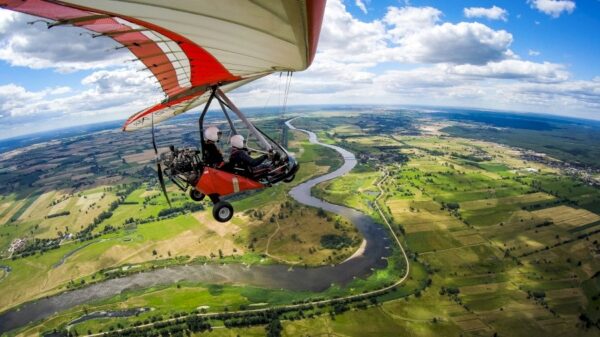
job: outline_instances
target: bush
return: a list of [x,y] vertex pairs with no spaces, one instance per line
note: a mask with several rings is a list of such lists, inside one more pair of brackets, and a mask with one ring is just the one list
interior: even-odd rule
[[329,234],[321,236],[320,242],[322,247],[329,249],[340,249],[351,245],[353,241],[352,240],[352,239],[346,236],[337,235],[335,234]]

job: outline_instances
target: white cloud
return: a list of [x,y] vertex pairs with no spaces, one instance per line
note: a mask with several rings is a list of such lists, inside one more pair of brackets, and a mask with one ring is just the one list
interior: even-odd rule
[[76,117],[106,114],[113,119],[124,118],[159,101],[161,97],[158,85],[148,78],[148,72],[137,72],[134,66],[107,71],[105,70],[94,72],[82,80],[83,90],[76,91],[68,87],[52,87],[37,91],[29,91],[21,86],[11,84],[0,86],[0,114],[13,117],[39,116],[52,117]]
[[497,20],[508,21],[508,13],[505,9],[495,6],[494,6],[490,8],[478,7],[474,7],[464,8],[464,13],[465,17],[469,18],[473,18],[484,17],[491,20]]
[[[502,76],[475,76],[471,73],[460,73],[445,64],[402,71],[389,71],[374,79],[374,84],[394,100],[389,103],[439,105],[449,105],[523,111],[550,113],[599,119],[598,112],[600,108],[600,78],[589,81],[568,80],[562,81],[524,81],[510,77]],[[533,78],[539,70],[530,70],[528,77]]]
[[458,85],[460,81],[460,77],[447,72],[444,66],[439,65],[431,67],[424,67],[408,70],[395,70],[389,71],[376,78],[376,82],[384,87],[388,91],[393,93],[404,92],[425,91],[432,88],[448,88]]
[[[423,104],[438,105],[476,106],[499,109],[570,113],[574,111],[590,114],[600,110],[600,81],[572,81],[565,65],[522,60],[510,50],[514,36],[505,30],[496,30],[484,24],[475,22],[445,22],[443,13],[434,7],[390,7],[380,20],[363,21],[351,16],[341,0],[328,0],[317,55],[313,64],[307,71],[294,74],[288,104],[355,103]],[[105,45],[95,45],[101,40],[79,35],[79,30],[73,30],[80,40],[74,40],[75,44],[89,47],[107,56],[74,55],[72,59],[61,59],[59,50],[68,50],[69,46],[48,47],[45,43],[29,50],[21,45],[19,39],[39,42],[36,34],[55,34],[46,36],[47,41],[60,44],[60,37],[72,28],[58,27],[47,31],[44,25],[29,27],[21,15],[4,15],[7,11],[0,10],[0,43],[10,42],[11,64],[22,58],[38,59],[36,64],[63,70],[80,69],[89,59],[95,67],[111,67],[98,70],[82,79],[80,88],[55,87],[34,91],[14,85],[0,87],[0,115],[4,115],[2,124],[16,123],[28,118],[39,117],[90,122],[125,117],[158,101],[161,97],[160,89],[148,72],[136,72],[141,65],[122,66],[122,59],[103,52]],[[237,106],[281,105],[281,79],[277,76],[269,76],[241,88],[232,94]],[[540,56],[532,49],[528,56]],[[4,45],[0,45],[0,54],[5,51]],[[65,62],[59,67],[53,62]]]
[[510,97],[514,103],[528,104],[550,112],[554,112],[563,115],[573,115],[577,112],[581,112],[583,117],[599,119],[598,111],[600,108],[600,81],[596,80],[588,81],[579,80],[575,81],[568,81],[556,84],[546,83],[526,83],[514,85],[512,88],[506,88],[511,91]]
[[13,84],[9,84],[0,86],[0,113],[7,116],[15,116],[21,114],[21,108],[26,106],[32,102],[38,101],[47,95],[43,92],[33,92],[27,91],[24,87]]
[[563,12],[572,13],[576,7],[575,2],[570,0],[528,0],[529,4],[534,8],[554,18],[558,18]]
[[488,78],[522,80],[532,82],[562,82],[569,79],[569,74],[562,65],[546,62],[542,63],[538,63],[527,61],[512,59],[514,60],[504,60],[497,62],[491,62],[480,66],[467,64],[454,66],[448,68],[450,73],[466,76]]
[[529,51],[528,49],[528,55],[531,56],[537,56],[541,55],[541,52],[534,50],[530,49]]
[[403,8],[390,7],[383,20],[387,25],[393,27],[386,32],[394,42],[399,43],[406,37],[415,34],[424,29],[429,29],[439,22],[443,13],[437,9],[432,7],[401,7]]
[[504,30],[496,31],[480,23],[471,23],[461,22],[457,24],[445,23],[428,28],[407,36],[400,41],[402,56],[399,60],[403,59],[417,63],[427,63],[484,64],[491,61],[496,61],[511,57],[512,52],[508,49],[513,40],[512,35]]
[[18,14],[15,12],[7,10],[0,9],[0,34],[1,34],[5,33],[8,29],[9,26],[15,21]]
[[[83,29],[71,27],[61,26],[48,29],[43,22],[27,24],[39,18],[6,10],[0,10],[0,58],[13,66],[22,66],[34,69],[53,68],[60,72],[70,72],[79,70],[104,68],[116,65],[131,57],[130,53],[126,50],[114,50],[119,45],[110,38],[93,38]],[[10,29],[6,28],[10,25]]]
[[362,0],[355,0],[355,3],[358,8],[365,14],[369,13],[368,12],[368,11],[365,4]]
[[435,8],[429,7],[406,7],[400,8],[390,7],[383,20],[387,25],[387,37],[394,45],[387,52],[389,58],[400,62],[421,63],[468,63],[479,64],[511,57],[511,53],[508,48],[512,42],[512,35],[504,30],[494,30],[483,24],[462,22],[455,24],[446,22],[441,24],[442,12]]
[[48,93],[51,95],[60,95],[72,92],[72,88],[65,86],[61,86],[63,87],[57,87],[48,89]]
[[353,17],[346,9],[343,2],[334,0],[328,1],[319,42],[318,51],[320,52],[319,59],[326,58],[339,61],[354,62],[362,62],[367,61],[376,62],[379,57],[378,53],[387,48],[385,26],[382,22],[378,21],[368,22],[361,21]]

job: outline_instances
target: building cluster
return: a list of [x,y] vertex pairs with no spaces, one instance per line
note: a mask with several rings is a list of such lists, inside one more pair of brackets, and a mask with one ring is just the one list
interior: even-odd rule
[[565,174],[576,178],[591,186],[600,186],[600,169],[596,169],[588,166],[584,166],[580,164],[576,164],[558,160],[548,156],[548,155],[529,150],[521,152],[521,159],[528,161],[540,163],[553,168],[559,169]]
[[24,249],[26,245],[26,239],[17,238],[13,240],[8,249],[9,254],[17,253]]

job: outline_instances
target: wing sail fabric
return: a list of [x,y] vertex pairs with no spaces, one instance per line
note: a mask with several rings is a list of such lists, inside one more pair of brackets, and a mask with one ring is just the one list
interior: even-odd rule
[[206,91],[213,85],[220,85],[223,91],[227,91],[273,72],[284,71],[300,71],[306,69],[314,58],[326,0],[257,0],[253,1],[233,0],[188,0],[172,1],[150,0],[124,1],[102,0],[76,0],[62,1],[40,0],[0,0],[1,7],[53,20],[48,26],[69,25],[83,28],[116,41],[129,50],[153,73],[167,97],[163,102],[139,112],[130,117],[124,126],[124,131],[149,126],[149,114],[155,114],[155,122],[180,114],[205,102],[207,97]]
[[[210,91],[204,90],[191,95],[182,97],[178,99],[167,102],[162,102],[139,112],[131,116],[126,122],[127,130],[136,130],[151,125],[151,115],[154,115],[154,123],[160,122],[203,104],[209,99]],[[222,91],[227,92],[239,87],[260,77],[259,76],[245,79],[224,85],[220,87]]]

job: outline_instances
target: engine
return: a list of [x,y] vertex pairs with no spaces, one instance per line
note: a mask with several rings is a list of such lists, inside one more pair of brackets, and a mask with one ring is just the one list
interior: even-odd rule
[[164,166],[163,172],[175,183],[181,188],[184,189],[189,185],[194,185],[202,172],[203,166],[200,157],[200,151],[195,148],[186,148],[178,149],[171,145],[170,151],[162,154],[161,157],[161,161]]

